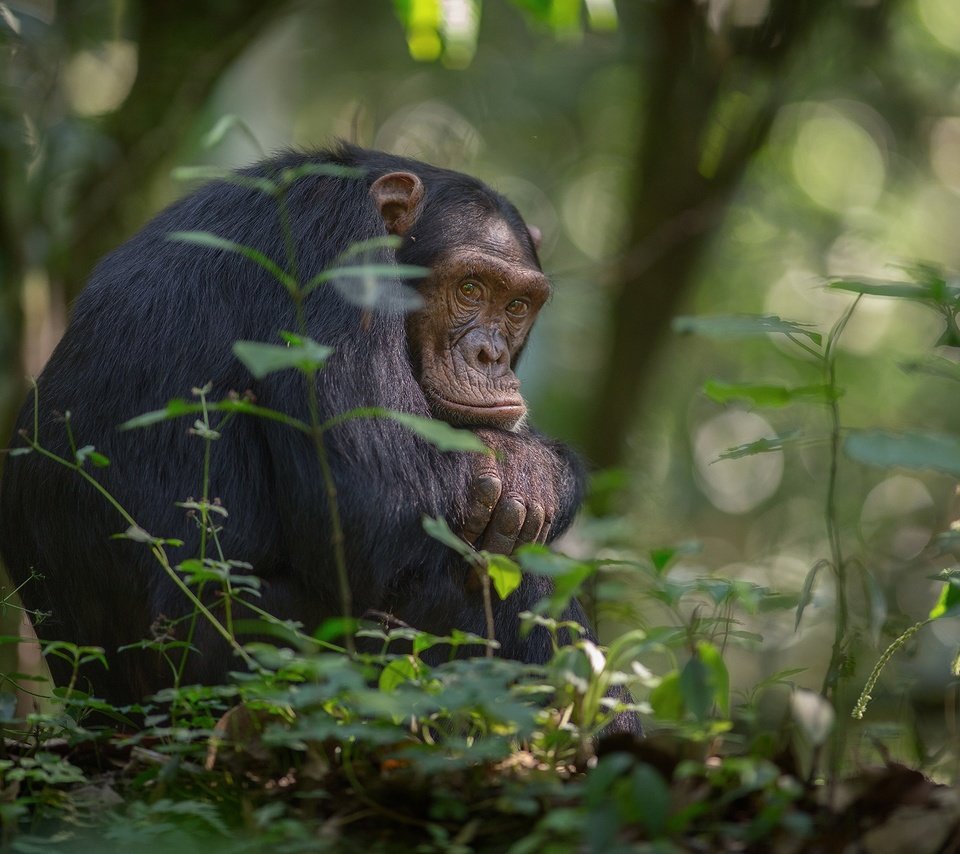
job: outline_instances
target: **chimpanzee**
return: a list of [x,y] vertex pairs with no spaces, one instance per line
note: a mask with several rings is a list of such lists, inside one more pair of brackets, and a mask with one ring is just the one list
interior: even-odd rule
[[[335,350],[315,381],[322,419],[359,407],[382,407],[441,420],[475,431],[496,454],[442,453],[400,424],[385,418],[345,420],[324,438],[336,487],[355,616],[376,610],[438,635],[457,628],[485,635],[484,606],[461,558],[423,531],[423,516],[443,516],[469,543],[506,555],[523,543],[549,543],[567,529],[581,501],[584,474],[574,453],[525,426],[526,407],[514,371],[532,325],[552,290],[538,263],[536,236],[510,203],[478,180],[416,161],[343,144],[330,152],[281,154],[240,174],[270,178],[313,162],[356,171],[302,176],[286,193],[286,226],[271,195],[231,180],[216,180],[166,209],[133,238],[102,260],[75,305],[67,331],[38,380],[39,440],[45,448],[70,456],[64,412],[75,443],[93,443],[112,463],[91,471],[145,531],[185,541],[171,552],[174,562],[198,553],[199,528],[178,503],[199,493],[204,449],[183,420],[164,421],[145,431],[117,431],[119,424],[209,382],[211,400],[249,389],[258,404],[308,421],[304,374],[288,369],[256,380],[230,350],[236,340],[279,343],[278,330],[297,330],[297,309],[282,286],[259,265],[224,249],[189,246],[170,238],[173,232],[199,230],[254,248],[283,267],[293,244],[300,282],[330,267],[357,242],[395,234],[403,241],[396,250],[375,243],[376,262],[429,267],[429,275],[416,283],[423,305],[411,314],[368,311],[329,286],[314,289],[300,308],[309,336]],[[170,669],[155,651],[116,650],[142,640],[188,611],[188,605],[143,544],[113,537],[127,525],[78,474],[32,452],[7,458],[0,497],[0,552],[28,607],[51,613],[38,627],[41,637],[104,647],[110,669],[87,672],[99,695],[117,704],[137,700],[171,682]],[[273,421],[236,417],[211,448],[208,489],[229,513],[219,537],[224,555],[250,564],[261,581],[260,608],[312,628],[340,611],[327,492],[310,437]],[[495,631],[503,656],[540,664],[550,656],[549,638],[542,629],[521,638],[518,615],[551,591],[549,580],[527,574],[518,590],[495,606]],[[201,619],[185,674],[186,681],[217,682],[236,664],[222,642]],[[17,429],[33,432],[33,396],[20,413]],[[565,617],[586,624],[581,607],[574,601]],[[633,715],[622,715],[621,728],[637,728]],[[65,675],[52,658],[54,678]]]

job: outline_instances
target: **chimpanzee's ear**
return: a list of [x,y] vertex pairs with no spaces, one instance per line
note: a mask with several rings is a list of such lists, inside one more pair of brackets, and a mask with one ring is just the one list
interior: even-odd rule
[[411,228],[417,218],[424,193],[424,186],[417,175],[407,172],[393,172],[384,175],[374,181],[370,189],[370,193],[380,212],[389,233],[402,236]]
[[542,240],[542,231],[537,226],[529,225],[527,227],[532,241],[536,250],[539,251]]

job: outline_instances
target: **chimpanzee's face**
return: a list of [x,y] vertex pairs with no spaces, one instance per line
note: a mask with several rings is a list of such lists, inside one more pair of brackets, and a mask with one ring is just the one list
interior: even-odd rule
[[550,294],[550,285],[528,250],[504,221],[496,219],[483,222],[469,241],[448,251],[433,265],[432,272],[419,289],[425,306],[406,321],[411,354],[423,389],[434,416],[455,425],[514,429],[522,423],[527,411],[513,367],[536,318]]
[[483,205],[470,202],[469,191],[423,213],[425,190],[419,177],[410,172],[392,172],[373,181],[370,193],[391,233],[407,237],[406,246],[424,250],[427,243],[433,247],[423,258],[431,273],[418,287],[425,305],[409,317],[406,325],[409,351],[414,370],[434,416],[455,425],[515,430],[522,424],[527,412],[514,368],[533,323],[550,294],[550,286],[536,259],[535,248],[540,233],[533,229],[519,233],[506,220]]

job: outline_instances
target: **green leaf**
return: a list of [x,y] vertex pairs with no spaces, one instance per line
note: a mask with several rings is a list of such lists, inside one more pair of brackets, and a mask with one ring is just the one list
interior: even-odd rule
[[168,234],[168,239],[241,255],[257,264],[266,271],[289,291],[294,292],[299,288],[295,279],[257,249],[230,241],[208,232],[198,231],[179,231]]
[[277,185],[269,179],[236,173],[220,167],[208,166],[189,166],[176,168],[172,172],[172,177],[177,181],[217,180],[255,190],[274,197],[278,191]]
[[939,618],[952,611],[960,606],[960,577],[954,576],[945,582],[938,598],[937,602],[929,614],[929,619],[933,620]]
[[371,238],[354,242],[339,256],[338,263],[359,256],[364,256],[373,251],[380,249],[389,249],[394,250],[399,249],[403,242],[403,238],[397,235],[387,235],[381,237]]
[[782,407],[799,400],[827,403],[839,397],[838,391],[827,385],[813,385],[793,387],[770,385],[730,384],[712,380],[703,385],[705,394],[713,400],[722,404],[739,400],[747,401],[761,407]]
[[931,356],[923,360],[903,363],[899,366],[905,373],[920,373],[935,376],[960,382],[960,363],[938,356]]
[[730,716],[730,697],[729,674],[720,652],[715,645],[706,641],[700,641],[697,645],[697,654],[708,672],[708,683],[711,689],[712,698],[725,718]]
[[311,339],[304,339],[299,343],[283,346],[251,341],[236,341],[232,349],[237,358],[244,364],[255,378],[260,379],[273,372],[294,368],[304,372],[313,371],[323,367],[327,359],[333,352],[333,348],[319,344]]
[[953,318],[948,318],[944,329],[940,336],[935,343],[935,346],[942,347],[960,347],[960,331],[957,327],[956,322]]
[[488,572],[498,596],[503,600],[519,587],[522,580],[522,574],[518,564],[504,555],[484,553]]
[[362,178],[367,171],[361,167],[351,167],[329,162],[312,162],[283,170],[280,177],[280,183],[283,188],[287,188],[302,178],[312,176],[322,176],[347,179],[353,179]]
[[392,279],[419,279],[431,274],[429,268],[419,266],[388,263],[366,263],[358,265],[347,265],[331,268],[323,271],[310,279],[306,288],[343,278],[349,278],[376,277]]
[[96,451],[93,445],[86,445],[77,450],[75,456],[76,464],[82,466],[88,459],[94,467],[103,468],[110,465],[110,460],[104,455]]
[[469,430],[455,428],[441,420],[390,410],[383,410],[383,414],[406,427],[420,437],[433,445],[440,451],[453,451],[491,453],[489,449],[476,434]]
[[422,667],[410,655],[392,660],[381,672],[378,683],[379,689],[387,694],[394,691],[403,683],[414,681],[419,677]]
[[921,301],[928,301],[935,298],[930,288],[908,282],[863,278],[856,280],[835,280],[830,282],[828,286],[830,289],[846,291],[866,295],[903,298]]
[[203,138],[201,143],[204,148],[211,149],[218,145],[226,136],[228,132],[236,128],[246,138],[261,157],[265,157],[266,153],[255,134],[247,123],[235,114],[226,114],[221,117],[214,126]]
[[817,561],[806,575],[800,597],[797,607],[795,621],[795,630],[796,632],[799,628],[803,613],[806,607],[812,600],[813,591],[817,576],[820,570],[831,565],[825,558]]
[[656,770],[646,763],[639,763],[631,775],[632,796],[630,803],[649,839],[658,839],[664,831],[670,812],[672,798],[670,788]]
[[893,434],[881,431],[857,431],[848,435],[843,446],[847,455],[860,462],[886,468],[896,467],[920,470],[932,470],[960,477],[960,439],[951,435],[924,433]]
[[456,551],[469,561],[476,562],[477,554],[473,547],[454,533],[443,518],[424,516],[422,520],[422,527],[428,535]]
[[711,683],[711,673],[699,655],[694,655],[688,661],[680,673],[679,682],[679,687],[685,708],[699,721],[704,721],[707,717],[714,700],[714,692]]
[[650,559],[654,568],[658,575],[663,575],[666,569],[673,563],[676,558],[686,555],[698,554],[702,549],[702,544],[695,541],[689,541],[673,546],[654,549],[649,552]]
[[683,719],[684,701],[680,685],[680,673],[676,671],[671,671],[663,677],[662,682],[651,691],[649,699],[651,706],[656,717],[662,720],[673,721],[679,721]]
[[[567,607],[571,599],[578,594],[583,583],[597,571],[597,565],[575,560],[563,555],[554,553],[544,545],[529,544],[520,548],[517,553],[517,558],[524,571],[532,574],[550,576],[553,580],[553,592],[545,602],[547,610],[552,616],[559,617]],[[537,607],[542,611],[543,604]]]
[[820,344],[822,335],[809,327],[813,325],[782,320],[777,316],[747,315],[715,315],[713,316],[682,316],[674,319],[672,327],[675,332],[682,334],[696,334],[719,339],[733,339],[765,336],[773,333],[806,337],[816,344]]
[[427,268],[392,264],[366,264],[358,266],[343,267],[325,271],[308,282],[304,292],[309,293],[318,285],[328,280],[346,301],[366,310],[390,313],[410,313],[423,307],[425,301],[416,289],[396,281],[403,278],[421,279],[430,272]]
[[121,424],[117,429],[121,430],[127,430],[140,428],[187,415],[202,412],[202,405],[185,399],[174,399],[169,401],[163,409],[150,412],[135,417]]
[[730,448],[719,455],[717,460],[729,460],[738,459],[758,454],[782,450],[787,445],[800,438],[800,432],[795,430],[772,437],[762,438],[752,442]]

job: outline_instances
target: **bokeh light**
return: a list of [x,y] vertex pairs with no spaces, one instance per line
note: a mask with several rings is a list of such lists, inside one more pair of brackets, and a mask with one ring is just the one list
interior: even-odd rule
[[857,206],[870,206],[876,203],[882,193],[886,171],[882,152],[874,137],[846,111],[833,104],[820,103],[805,106],[799,119],[792,161],[795,177],[801,188],[818,204],[825,208],[840,213]]
[[741,514],[749,512],[768,499],[776,492],[782,480],[784,464],[782,451],[775,451],[732,460],[719,460],[720,455],[731,448],[774,436],[776,432],[767,420],[756,413],[732,410],[709,419],[696,429],[693,439],[694,460],[698,484],[708,498],[718,509],[731,514]]

